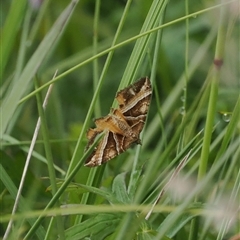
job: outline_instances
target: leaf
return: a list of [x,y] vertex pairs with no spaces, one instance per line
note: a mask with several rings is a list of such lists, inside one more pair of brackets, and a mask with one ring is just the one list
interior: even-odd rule
[[111,203],[115,204],[119,204],[120,202],[115,196],[115,195],[108,191],[97,188],[94,187],[81,184],[77,184],[77,185],[86,190],[89,192],[97,194],[101,196],[107,200]]
[[[153,228],[148,221],[144,220],[141,223],[140,230],[136,232],[136,235],[134,239],[139,240],[156,240],[156,235],[157,237],[158,232],[154,229]],[[171,239],[165,236],[164,237],[160,239],[163,240],[169,240]]]
[[127,192],[125,181],[125,177],[126,173],[122,173],[118,175],[114,179],[112,187],[112,191],[116,199],[121,202],[127,204],[131,203],[130,199]]
[[89,219],[66,230],[65,233],[66,240],[77,240],[89,237],[91,238],[91,240],[105,239],[109,234],[113,233],[120,220],[120,215],[118,214],[99,214],[95,216],[90,218]]
[[136,190],[140,181],[140,179],[142,171],[143,166],[139,166],[137,169],[136,168],[132,174],[131,172],[132,176],[132,181],[129,182],[131,182],[131,186],[129,183],[129,197],[131,201],[132,202],[134,198]]

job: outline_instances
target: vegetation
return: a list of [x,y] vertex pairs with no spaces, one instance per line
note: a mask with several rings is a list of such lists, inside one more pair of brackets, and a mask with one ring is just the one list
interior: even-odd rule
[[[0,232],[3,239],[152,239],[210,239],[230,239],[239,234],[239,170],[240,146],[239,43],[239,4],[238,0],[220,1],[169,1],[165,0],[113,1],[55,1],[14,0],[1,2],[1,35],[0,39],[1,53],[1,106],[1,153],[0,158],[1,200]],[[143,76],[149,76],[153,86],[153,94],[147,121],[141,135],[142,145],[137,145],[107,163],[95,168],[86,168],[83,163],[93,148],[85,152],[87,128],[95,126],[92,119],[107,115],[111,106],[116,107],[115,93]],[[46,103],[42,106],[49,87],[52,86]],[[37,123],[41,124],[39,133],[36,129]]]

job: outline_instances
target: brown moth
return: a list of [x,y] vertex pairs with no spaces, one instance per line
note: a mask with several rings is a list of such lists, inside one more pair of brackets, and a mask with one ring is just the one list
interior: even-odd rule
[[139,80],[133,84],[126,88],[117,92],[116,99],[119,105],[118,109],[111,109],[111,112],[107,116],[99,118],[95,120],[96,128],[90,128],[87,133],[87,137],[89,141],[86,149],[88,149],[93,143],[97,135],[105,131],[105,133],[99,144],[85,162],[85,166],[92,167],[98,166],[110,160],[125,151],[134,143],[141,144],[139,136],[144,126],[148,110],[150,103],[152,92],[151,83],[148,77],[144,77]]

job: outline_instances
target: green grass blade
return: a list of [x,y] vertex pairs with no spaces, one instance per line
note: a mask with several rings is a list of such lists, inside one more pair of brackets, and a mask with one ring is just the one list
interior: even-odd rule
[[[1,171],[0,177],[1,181],[8,191],[10,192],[12,199],[16,199],[17,193],[17,188],[13,182],[11,178],[1,164],[0,165],[0,173]],[[19,203],[19,209],[23,212],[28,211],[29,209],[29,204],[21,195]],[[38,239],[43,239],[46,234],[45,230],[41,227],[36,231],[36,235],[40,238]],[[32,219],[28,219],[28,223],[29,223],[31,227],[34,223],[34,220]]]
[[43,40],[37,49],[28,62],[22,73],[19,78],[17,83],[15,83],[6,95],[6,97],[3,101],[0,111],[2,113],[1,123],[0,136],[2,136],[5,131],[8,124],[11,119],[13,114],[17,107],[19,101],[28,88],[31,80],[36,73],[39,67],[43,61],[45,57],[49,54],[49,52],[54,46],[57,42],[66,26],[69,19],[72,14],[77,2],[74,0],[64,11],[60,16],[49,32]]
[[15,0],[11,2],[11,7],[7,16],[3,29],[1,33],[0,44],[1,52],[0,71],[0,75],[2,79],[2,75],[3,77],[5,67],[8,61],[16,36],[21,25],[21,23],[24,17],[23,13],[27,4],[27,0]]
[[[44,104],[39,93],[36,95],[37,99],[37,105],[39,114],[41,121],[41,130],[43,138],[45,151],[47,160],[48,160],[47,163],[50,181],[52,189],[52,195],[56,194],[57,190],[56,175],[55,173],[53,155],[51,149],[51,145],[49,139],[50,139],[49,132],[47,125],[47,122],[45,112],[46,105],[48,101],[49,96],[51,92],[53,85],[50,85],[44,101]],[[57,227],[59,235],[59,239],[65,239],[63,230],[64,228],[63,220],[61,216],[57,216],[56,219],[57,223]],[[47,233],[48,232],[54,227],[54,224],[49,224]],[[35,85],[36,89],[38,87],[37,80],[35,80]],[[60,205],[57,201],[56,205],[60,207]],[[55,222],[52,219],[51,223]]]

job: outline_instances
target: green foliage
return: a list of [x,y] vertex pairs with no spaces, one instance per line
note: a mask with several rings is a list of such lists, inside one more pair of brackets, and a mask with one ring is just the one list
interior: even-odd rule
[[[149,239],[155,240],[162,239],[217,239],[230,238],[238,233],[239,215],[238,207],[239,193],[240,122],[239,67],[239,16],[236,10],[239,3],[235,0],[227,1],[217,4],[213,1],[169,1],[165,0],[139,1],[76,1],[39,1],[40,5],[33,5],[34,1],[13,0],[1,2],[1,34],[0,38],[1,58],[0,66],[1,80],[0,131],[1,135],[0,176],[1,182],[0,215],[1,237],[8,239]],[[118,89],[122,89],[143,76],[149,76],[153,86],[153,94],[147,121],[141,136],[142,145],[135,146],[102,166],[90,169],[83,165],[94,146],[85,152],[87,129],[93,126],[93,119],[107,115],[111,106],[116,108],[115,95]],[[33,152],[30,146],[37,134],[35,130],[39,115],[41,119],[40,131]],[[53,84],[46,109],[42,106],[49,84]],[[178,164],[189,154],[185,163]]]

